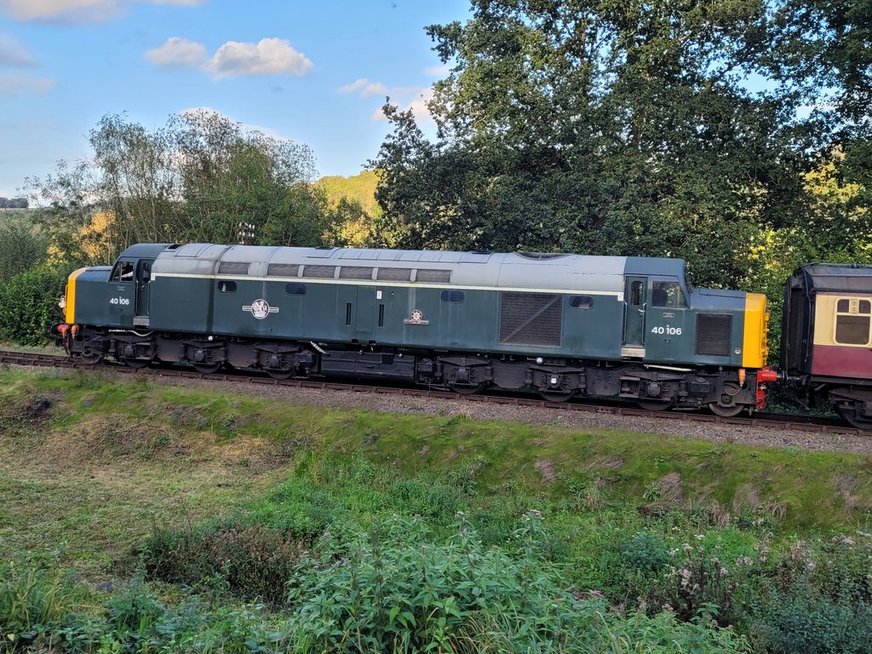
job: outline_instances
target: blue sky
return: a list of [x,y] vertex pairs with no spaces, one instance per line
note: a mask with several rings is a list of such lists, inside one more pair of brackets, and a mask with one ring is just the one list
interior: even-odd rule
[[89,156],[87,134],[104,114],[124,112],[132,120],[152,128],[164,124],[169,115],[193,108],[209,108],[266,133],[308,144],[313,150],[319,175],[351,175],[359,172],[367,159],[374,157],[389,127],[377,112],[386,95],[404,108],[413,105],[426,122],[422,101],[434,81],[444,74],[423,27],[468,17],[468,0],[329,0],[321,2],[285,0],[0,0],[0,196],[13,197],[28,176],[43,176],[53,171],[58,159],[75,160]]

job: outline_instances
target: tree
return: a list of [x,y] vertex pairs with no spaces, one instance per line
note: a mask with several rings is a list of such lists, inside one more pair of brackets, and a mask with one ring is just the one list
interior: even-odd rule
[[181,194],[188,222],[186,240],[233,242],[240,222],[254,223],[256,243],[279,245],[320,245],[329,227],[323,195],[313,188],[314,160],[308,147],[287,141],[281,141],[256,132],[244,133],[238,125],[217,114],[200,110],[183,116],[178,134],[178,148]]
[[21,219],[9,219],[0,223],[0,285],[16,275],[24,271],[40,265],[47,257],[47,238],[29,221]]
[[89,135],[94,157],[71,165],[61,161],[55,174],[43,179],[28,180],[32,198],[39,206],[37,218],[51,236],[53,260],[106,264],[131,243],[209,241],[223,243],[236,243],[240,223],[255,224],[255,243],[274,245],[320,245],[330,238],[332,226],[323,195],[311,182],[314,172],[313,156],[307,146],[273,138],[243,127],[216,113],[201,110],[170,118],[165,126],[152,130],[116,114],[103,117]]
[[437,126],[436,141],[426,140],[411,114],[386,104],[385,112],[394,127],[371,164],[383,173],[376,197],[386,212],[380,228],[399,245],[408,247],[559,250],[604,254],[667,255],[688,258],[697,283],[734,286],[746,276],[755,236],[760,228],[783,229],[808,222],[808,198],[803,178],[822,146],[816,117],[801,121],[799,112],[808,95],[772,82],[763,91],[751,91],[751,75],[772,79],[776,72],[771,54],[776,11],[763,0],[738,0],[726,3],[581,0],[473,0],[471,20],[427,27],[442,62],[453,65],[447,78],[436,83],[430,109]]

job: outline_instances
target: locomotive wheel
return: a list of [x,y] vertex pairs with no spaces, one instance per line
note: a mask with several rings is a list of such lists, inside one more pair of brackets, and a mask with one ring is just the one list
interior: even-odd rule
[[141,369],[149,366],[151,362],[151,359],[125,358],[120,358],[121,362],[128,367],[135,369]]
[[212,374],[216,372],[221,368],[222,362],[218,362],[204,363],[192,363],[193,367],[199,372],[203,374]]
[[669,409],[673,404],[671,400],[655,400],[650,399],[646,400],[638,400],[637,405],[644,410],[653,411],[663,411]]
[[837,411],[842,418],[850,424],[858,429],[865,430],[872,430],[872,419],[856,415],[858,414],[855,406],[851,404],[847,405],[841,405],[837,407]]
[[80,361],[87,365],[97,365],[102,361],[104,357],[103,353],[91,351],[92,352],[86,353],[83,352],[80,356]]
[[710,410],[717,415],[724,418],[729,418],[737,416],[745,408],[744,405],[739,405],[725,406],[715,402],[711,402],[709,405]]
[[562,403],[567,401],[573,397],[574,393],[571,391],[567,392],[551,391],[539,391],[540,397],[547,401],[557,403]]
[[468,385],[454,384],[449,384],[450,389],[458,394],[465,395],[470,395],[475,394],[483,390],[485,386],[484,382],[483,383]]
[[278,380],[285,380],[291,377],[294,372],[292,368],[287,369],[273,368],[266,368],[264,369],[271,378]]

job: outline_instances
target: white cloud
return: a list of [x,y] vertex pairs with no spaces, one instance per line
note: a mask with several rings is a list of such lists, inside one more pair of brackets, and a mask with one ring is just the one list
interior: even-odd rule
[[203,44],[180,37],[171,37],[159,47],[146,51],[145,57],[156,66],[163,68],[198,68],[217,78],[222,78],[257,75],[291,74],[301,76],[309,72],[314,65],[305,55],[295,50],[287,40],[276,38],[265,38],[256,43],[248,43],[229,41],[220,46],[210,58]]
[[205,64],[205,69],[217,78],[257,75],[265,75],[285,73],[301,76],[310,71],[313,66],[312,62],[303,54],[294,49],[287,40],[276,38],[265,38],[256,43],[229,41],[222,45]]
[[344,94],[359,93],[359,97],[365,98],[377,95],[387,95],[390,91],[385,85],[380,82],[372,82],[365,78],[360,78],[351,83],[338,88],[338,92]]
[[5,34],[0,34],[0,65],[7,66],[28,67],[32,67],[36,65],[36,61],[28,51],[23,46],[10,36]]
[[0,95],[17,95],[27,93],[44,93],[53,89],[56,84],[54,80],[46,78],[31,78],[18,75],[0,75]]
[[172,37],[159,47],[147,51],[144,56],[156,66],[164,68],[195,68],[201,66],[207,59],[207,51],[203,44],[179,37]]
[[67,24],[84,24],[104,22],[120,16],[127,7],[135,2],[150,4],[181,6],[193,6],[202,4],[207,0],[0,0],[0,10],[8,14],[14,19],[26,22],[45,22]]

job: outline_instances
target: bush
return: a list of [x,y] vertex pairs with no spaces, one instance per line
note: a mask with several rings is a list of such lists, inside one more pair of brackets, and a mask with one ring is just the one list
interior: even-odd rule
[[49,340],[49,326],[60,319],[61,315],[57,305],[59,298],[63,295],[68,269],[44,265],[16,275],[0,287],[0,340],[15,342],[27,345],[43,345]]
[[162,530],[155,531],[144,543],[141,550],[143,564],[149,577],[167,582],[187,584],[231,593],[244,599],[258,599],[273,604],[283,603],[288,591],[288,582],[304,549],[304,544],[292,536],[279,531],[258,526],[223,525],[185,532]]
[[802,651],[811,654],[872,652],[872,543],[858,544],[851,538],[837,536],[822,546],[799,541],[769,570],[752,585],[746,602],[754,624],[751,628],[770,651],[781,653]]
[[522,556],[512,558],[497,548],[485,548],[462,516],[455,536],[443,544],[421,542],[420,521],[393,518],[367,536],[361,536],[347,558],[334,559],[329,553],[319,559],[310,558],[301,562],[288,599],[296,607],[290,624],[297,651],[452,651],[579,652],[638,649],[643,643],[647,651],[664,653],[682,649],[704,652],[745,651],[745,641],[730,631],[723,631],[703,623],[679,624],[671,614],[651,620],[642,615],[625,619],[610,613],[602,601],[581,601],[561,584],[559,572],[539,557],[540,518],[532,511],[515,534]]

